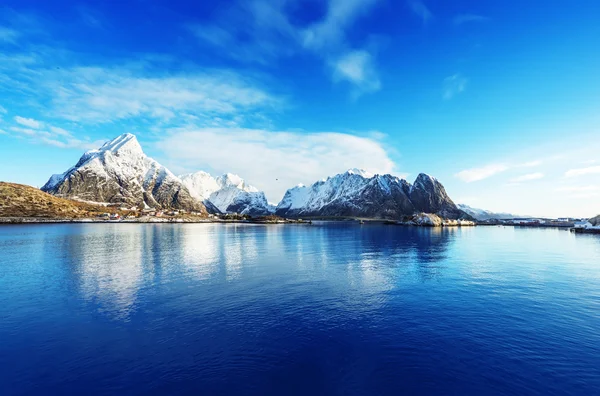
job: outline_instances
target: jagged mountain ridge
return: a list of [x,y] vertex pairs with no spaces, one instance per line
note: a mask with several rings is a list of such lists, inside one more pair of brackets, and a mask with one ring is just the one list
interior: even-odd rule
[[448,196],[442,184],[434,178],[425,174],[420,174],[413,185],[393,175],[372,175],[360,170],[352,169],[344,173],[317,182],[308,187],[301,185],[288,190],[276,209],[276,215],[291,217],[357,217],[391,219],[395,219],[421,212],[434,213],[446,218],[454,219],[471,217],[459,209]]
[[156,161],[145,155],[135,136],[131,134],[123,134],[112,140],[107,142],[100,149],[87,151],[74,166],[62,174],[52,175],[49,180],[41,189],[53,195],[93,202],[108,203],[118,203],[143,207],[185,209],[206,212],[204,204],[193,197],[180,179]]
[[215,178],[205,172],[197,172],[178,177],[154,160],[146,156],[134,135],[124,134],[104,144],[100,149],[87,151],[74,166],[62,174],[52,176],[41,190],[59,196],[98,203],[119,203],[157,208],[175,208],[217,213],[236,213],[252,215],[264,215],[274,213],[287,217],[313,216],[332,217],[357,217],[395,219],[421,212],[434,213],[450,219],[471,217],[458,208],[448,196],[442,184],[434,178],[425,174],[420,174],[413,184],[390,174],[375,175],[356,169],[319,181],[308,187],[300,186],[288,190],[279,204],[275,207],[268,202],[263,192],[248,184],[239,176],[229,173]]
[[274,211],[269,204],[264,193],[256,188],[248,184],[239,176],[229,173],[223,175],[215,178],[203,171],[200,171],[195,173],[179,176],[195,198],[204,202],[208,209],[214,211],[215,209],[222,213],[235,213],[251,215],[265,215],[270,214]]

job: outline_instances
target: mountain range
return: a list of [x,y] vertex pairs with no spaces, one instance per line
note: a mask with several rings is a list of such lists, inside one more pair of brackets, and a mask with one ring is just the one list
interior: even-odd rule
[[530,216],[525,216],[508,213],[500,212],[494,212],[487,210],[475,208],[464,204],[457,204],[458,208],[471,216],[477,220],[481,221],[493,219],[502,220],[520,218]]
[[448,196],[442,184],[434,178],[425,174],[419,174],[413,185],[393,175],[373,175],[359,169],[353,169],[343,173],[317,182],[308,187],[300,185],[287,191],[275,210],[277,215],[289,217],[357,217],[395,219],[421,212],[434,213],[446,218],[455,219],[462,217],[467,217],[453,202]]
[[145,155],[135,136],[131,134],[124,134],[108,142],[98,149],[85,152],[76,165],[61,174],[52,175],[42,190],[57,196],[95,203],[110,203],[142,207],[183,209],[205,213],[236,213],[256,216],[274,213],[286,217],[354,217],[396,219],[422,212],[436,214],[447,219],[471,218],[450,199],[441,183],[436,178],[420,173],[413,184],[390,174],[375,175],[356,169],[318,181],[308,187],[301,185],[288,190],[279,204],[275,207],[269,204],[263,192],[248,184],[239,176],[228,173],[216,178],[203,171],[177,176],[153,159]]

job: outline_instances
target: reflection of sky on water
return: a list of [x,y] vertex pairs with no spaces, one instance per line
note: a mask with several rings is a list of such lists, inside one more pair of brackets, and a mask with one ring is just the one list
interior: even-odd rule
[[99,302],[101,310],[106,310],[118,317],[125,318],[134,306],[137,292],[141,284],[144,273],[143,262],[144,237],[149,236],[133,227],[125,227],[118,229],[112,226],[100,233],[93,233],[87,234],[80,238],[75,249],[79,249],[79,269],[80,285],[82,293],[85,299]]
[[[336,301],[340,308],[371,312],[383,306],[393,293],[409,293],[404,287],[414,288],[416,283],[442,282],[446,279],[481,286],[495,282],[514,283],[518,277],[527,277],[530,287],[551,280],[559,263],[552,261],[553,249],[530,251],[529,256],[550,263],[555,267],[538,267],[535,271],[515,267],[523,264],[513,260],[514,272],[498,266],[498,258],[517,256],[527,249],[518,231],[488,229],[486,233],[495,235],[489,239],[481,236],[485,233],[469,228],[432,229],[366,225],[362,226],[341,223],[309,226],[275,226],[201,224],[193,225],[91,225],[72,228],[53,237],[30,241],[28,247],[33,262],[51,254],[62,263],[63,275],[76,282],[84,299],[112,317],[126,319],[137,306],[141,293],[151,292],[156,285],[187,285],[193,293],[202,293],[208,284],[235,283],[242,287],[259,288],[287,296],[286,288],[314,285],[309,297],[317,301]],[[540,238],[559,244],[576,255],[581,245],[575,236],[556,233],[545,235],[539,231]],[[584,281],[598,277],[598,269],[579,265],[572,273]],[[493,262],[489,260],[490,255],[497,259]]]
[[402,277],[417,277],[423,282],[443,275],[445,257],[454,232],[450,229],[426,229],[371,226],[358,227],[353,225],[318,225],[310,227],[205,224],[207,225],[169,225],[113,226],[102,229],[94,228],[78,236],[70,258],[77,263],[80,287],[85,299],[99,304],[99,309],[108,311],[117,317],[125,318],[134,307],[140,288],[149,282],[158,284],[186,279],[211,282],[248,280],[254,282],[269,282],[269,277],[283,277],[293,284],[315,282],[327,292],[356,309],[373,309],[385,303],[386,293],[396,288]]

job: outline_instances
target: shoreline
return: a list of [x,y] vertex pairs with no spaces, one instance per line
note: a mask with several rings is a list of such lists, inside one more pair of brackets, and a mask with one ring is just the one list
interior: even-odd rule
[[132,219],[110,220],[91,218],[76,218],[72,219],[52,218],[20,217],[5,217],[0,219],[0,225],[46,224],[239,224],[310,224],[313,222],[307,221],[301,221],[288,219],[284,219],[276,221],[268,220],[235,220],[211,219],[201,218],[197,219],[187,218],[158,218],[152,217]]

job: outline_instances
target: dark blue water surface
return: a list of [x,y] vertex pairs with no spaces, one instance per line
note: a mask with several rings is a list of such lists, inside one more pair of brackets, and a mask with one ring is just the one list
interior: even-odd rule
[[518,229],[498,227],[428,229],[349,223],[333,223],[306,226],[127,224],[0,226],[0,394],[137,394],[266,395],[529,394],[600,394],[600,238],[552,229]]

